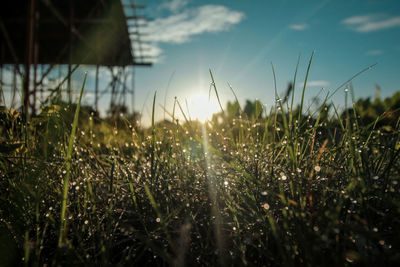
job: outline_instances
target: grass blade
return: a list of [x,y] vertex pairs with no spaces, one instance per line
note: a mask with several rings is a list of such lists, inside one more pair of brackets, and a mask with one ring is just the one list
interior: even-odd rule
[[224,110],[221,103],[218,93],[215,82],[211,69],[209,69],[209,71],[212,81],[212,85],[214,88],[214,90],[216,94],[219,105],[223,113],[224,113]]
[[298,69],[301,54],[300,56],[299,54],[298,59],[296,66],[293,82],[293,88],[291,102],[289,118],[289,124],[290,126],[292,122],[293,112],[293,107],[295,91],[296,81]]
[[312,61],[314,54],[315,51],[313,51],[311,56],[309,62],[307,69],[306,75],[303,87],[301,101],[299,113],[298,118],[299,125],[302,114],[304,101],[305,91],[309,74],[310,69]]
[[85,72],[84,80],[80,92],[79,98],[75,112],[72,128],[69,140],[67,154],[65,159],[66,165],[66,175],[63,182],[62,201],[61,211],[60,226],[59,236],[58,243],[58,247],[61,247],[65,241],[66,229],[67,224],[65,219],[66,215],[67,208],[68,196],[69,182],[71,174],[71,167],[72,163],[71,161],[74,141],[78,124],[79,114],[81,103],[83,93],[87,75]]
[[151,142],[151,179],[154,179],[155,175],[155,148],[156,141],[155,126],[155,108],[156,96],[157,92],[154,93],[152,108],[151,131],[152,129]]

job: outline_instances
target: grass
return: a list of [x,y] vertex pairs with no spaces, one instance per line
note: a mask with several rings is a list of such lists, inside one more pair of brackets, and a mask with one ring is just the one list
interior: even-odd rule
[[62,201],[60,220],[61,220],[60,225],[60,230],[58,243],[58,247],[62,246],[65,238],[67,227],[65,217],[67,209],[68,194],[69,186],[69,180],[71,175],[72,157],[72,152],[75,140],[76,132],[78,124],[79,114],[82,96],[86,80],[86,73],[84,79],[80,93],[79,98],[76,109],[72,125],[72,129],[69,138],[67,153],[65,158],[66,172],[65,179],[63,180]]
[[[171,113],[171,122],[154,122],[156,94],[153,99],[152,123],[150,129],[138,128],[134,123],[119,117],[110,124],[88,113],[79,105],[68,105],[57,99],[50,99],[39,115],[24,122],[23,114],[3,108],[1,115],[2,125],[0,171],[0,251],[3,265],[140,265],[236,265],[283,266],[304,265],[317,266],[336,265],[394,265],[400,263],[400,201],[399,118],[393,117],[389,128],[378,123],[397,110],[387,110],[367,124],[360,115],[361,109],[356,105],[342,114],[327,100],[314,112],[304,113],[304,83],[300,107],[293,107],[294,91],[289,105],[277,96],[277,105],[269,113],[256,102],[251,112],[234,102],[235,109],[227,108],[204,125],[185,116],[185,123],[178,124],[175,120],[177,112],[184,112],[178,100]],[[218,98],[218,91],[211,71],[212,87]]]

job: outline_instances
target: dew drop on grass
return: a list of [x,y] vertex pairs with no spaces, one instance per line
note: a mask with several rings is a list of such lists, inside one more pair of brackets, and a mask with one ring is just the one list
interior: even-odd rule
[[262,206],[265,210],[269,210],[270,207],[268,203],[264,203]]

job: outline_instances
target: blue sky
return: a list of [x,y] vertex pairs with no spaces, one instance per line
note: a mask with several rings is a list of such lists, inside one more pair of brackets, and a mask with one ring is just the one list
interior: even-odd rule
[[[158,93],[158,103],[163,104],[168,81],[172,77],[167,94],[167,109],[171,108],[175,95],[183,102],[200,91],[208,93],[210,82],[208,68],[212,70],[223,102],[234,100],[227,83],[231,83],[242,104],[247,99],[259,99],[269,107],[274,103],[274,86],[271,65],[272,61],[276,71],[278,90],[283,93],[294,74],[298,55],[301,54],[298,78],[298,85],[303,81],[308,61],[313,49],[315,54],[311,70],[307,95],[308,99],[317,94],[323,86],[327,90],[332,91],[351,76],[364,68],[377,62],[378,65],[356,78],[353,82],[356,97],[375,97],[375,84],[381,85],[383,98],[400,89],[398,81],[400,52],[400,1],[378,0],[293,1],[289,0],[255,1],[215,1],[173,0],[171,1],[142,1],[148,7],[142,12],[153,19],[142,31],[148,33],[147,40],[151,41],[147,48],[147,53],[156,57],[153,68],[136,68],[136,108],[140,109],[144,102],[144,119],[148,117],[153,94],[156,89]],[[344,93],[342,89],[333,99],[339,106],[343,105]],[[161,108],[157,116],[164,115]]]

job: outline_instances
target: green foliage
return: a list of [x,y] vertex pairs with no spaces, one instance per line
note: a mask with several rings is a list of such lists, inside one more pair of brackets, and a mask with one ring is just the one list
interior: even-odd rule
[[383,101],[379,98],[377,98],[371,102],[370,98],[360,99],[355,103],[354,107],[356,111],[360,117],[362,122],[366,125],[374,122],[377,117],[381,117],[378,123],[378,127],[384,127],[388,129],[393,129],[398,122],[400,115],[400,92],[396,92],[393,96],[385,98]]

